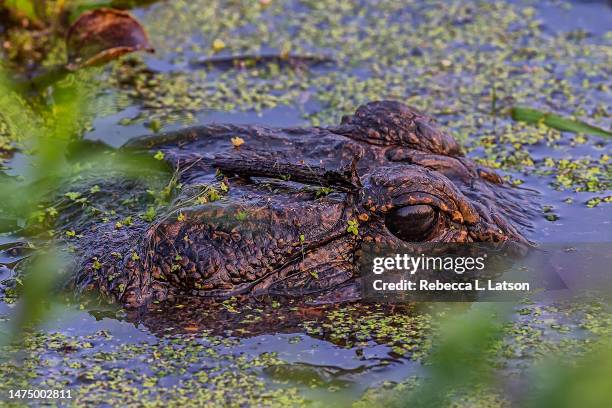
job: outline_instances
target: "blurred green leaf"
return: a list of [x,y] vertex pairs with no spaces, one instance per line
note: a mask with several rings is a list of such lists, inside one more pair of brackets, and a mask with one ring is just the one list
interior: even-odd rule
[[612,403],[612,388],[610,384],[612,377],[612,339],[606,338],[594,345],[593,349],[577,361],[568,361],[560,358],[557,354],[554,361],[548,361],[538,367],[531,382],[533,389],[530,393],[530,397],[526,406],[536,408],[590,408],[609,407]]
[[28,18],[33,20],[37,20],[39,16],[37,14],[34,0],[5,0],[4,3],[5,7],[7,7],[24,15]]
[[541,123],[549,127],[562,131],[566,131],[576,133],[582,133],[605,137],[612,137],[612,133],[602,129],[577,120],[568,119],[552,113],[544,112],[532,108],[522,107],[513,107],[511,111],[511,116],[514,120],[534,124],[539,124]]
[[[0,110],[6,123],[20,145],[30,153],[31,163],[19,178],[3,177],[0,181],[3,198],[0,202],[0,216],[23,227],[24,221],[34,217],[52,192],[57,191],[65,177],[73,172],[66,159],[67,146],[81,136],[91,103],[95,94],[74,75],[67,77],[50,88],[42,101],[36,98],[27,98],[12,86],[9,73],[0,71]],[[62,263],[59,259],[53,238],[48,238],[31,257],[22,275],[23,281],[17,319],[15,320],[13,338],[19,335],[24,328],[32,326],[44,318],[49,303],[54,299],[54,289]]]
[[24,276],[20,301],[18,304],[17,315],[13,322],[13,339],[17,338],[24,329],[30,328],[34,325],[39,324],[44,318],[54,298],[53,294],[56,290],[56,286],[60,279],[59,273],[63,270],[63,265],[57,252],[53,247],[49,247],[42,251],[35,253],[30,261],[27,272]]
[[427,363],[425,377],[416,388],[391,396],[383,405],[387,407],[432,407],[449,406],[451,402],[451,391],[464,391],[489,385],[494,379],[490,358],[490,352],[503,336],[503,327],[512,309],[512,305],[503,303],[475,303],[468,312],[452,313],[441,325],[440,337]]
[[9,76],[4,71],[0,70],[0,108],[2,119],[13,133],[13,138],[18,140],[33,139],[38,137],[40,129],[42,125],[41,118],[36,115],[31,106],[21,94],[19,94]]
[[18,220],[14,218],[10,218],[0,217],[0,233],[12,232],[18,229]]
[[24,328],[29,327],[44,319],[48,304],[52,303],[57,292],[56,288],[65,260],[60,258],[60,254],[50,229],[58,210],[49,204],[60,195],[63,188],[86,173],[107,176],[137,177],[148,176],[153,173],[170,175],[168,163],[154,159],[149,153],[127,150],[117,150],[100,143],[81,140],[93,112],[98,89],[89,84],[90,73],[72,73],[52,85],[46,90],[44,99],[35,97],[28,98],[15,89],[9,79],[10,75],[0,71],[0,111],[11,132],[15,134],[20,146],[27,149],[27,156],[31,161],[19,177],[0,177],[0,189],[3,193],[3,198],[0,202],[0,227],[12,230],[16,227],[30,229],[30,223],[35,223],[39,250],[34,253],[20,275],[23,279],[18,318],[14,326],[13,338],[19,335]]

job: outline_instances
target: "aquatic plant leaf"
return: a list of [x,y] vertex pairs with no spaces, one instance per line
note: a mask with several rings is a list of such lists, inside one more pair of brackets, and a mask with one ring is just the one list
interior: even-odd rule
[[522,107],[513,107],[511,111],[511,116],[514,120],[533,124],[542,123],[549,127],[562,131],[566,131],[576,133],[582,133],[605,137],[612,137],[612,132],[590,125],[581,121],[565,118],[555,114],[541,111],[532,108]]
[[71,16],[77,17],[82,13],[91,10],[103,8],[124,9],[131,9],[148,5],[160,0],[77,0],[72,2],[71,3]]
[[66,40],[68,59],[67,68],[71,70],[89,66],[101,65],[122,55],[137,51],[153,51],[149,43],[146,33],[140,23],[127,12],[107,8],[103,8],[83,13],[72,25],[68,32]]

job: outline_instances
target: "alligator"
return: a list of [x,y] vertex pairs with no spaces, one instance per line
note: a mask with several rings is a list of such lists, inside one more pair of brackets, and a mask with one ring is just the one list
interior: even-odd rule
[[506,183],[495,171],[481,166],[465,156],[457,142],[428,115],[396,101],[377,101],[360,106],[353,115],[344,116],[338,126],[277,128],[254,125],[211,124],[137,138],[128,142],[122,149],[156,154],[174,169],[182,186],[167,209],[152,222],[137,220],[121,229],[98,226],[85,232],[77,245],[72,284],[82,290],[93,290],[132,309],[155,301],[175,300],[181,296],[216,299],[242,295],[315,296],[330,302],[359,298],[358,267],[359,249],[366,243],[400,248],[415,242],[529,242],[524,234],[530,229],[533,193]]

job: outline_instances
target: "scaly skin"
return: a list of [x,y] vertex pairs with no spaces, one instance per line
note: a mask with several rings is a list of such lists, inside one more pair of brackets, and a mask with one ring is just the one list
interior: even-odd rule
[[[382,100],[361,106],[354,115],[343,118],[341,125],[327,128],[301,128],[275,129],[257,126],[207,125],[132,141],[125,148],[164,152],[165,158],[179,173],[184,186],[168,213],[151,225],[138,224],[121,232],[99,230],[86,239],[77,268],[76,286],[93,288],[130,307],[142,306],[153,300],[171,299],[178,296],[223,297],[245,294],[271,294],[291,296],[323,296],[328,302],[358,298],[357,255],[362,244],[368,242],[401,248],[413,242],[527,242],[520,231],[529,227],[529,193],[504,184],[495,172],[480,167],[464,156],[455,140],[438,128],[432,118],[400,103]],[[219,170],[225,177],[230,190],[217,201],[197,205],[192,198],[199,185],[220,185]],[[135,248],[138,257],[126,255],[117,261],[109,255],[113,248],[120,252],[128,247]],[[230,137],[242,137],[246,143],[239,148],[232,147]],[[332,191],[329,195],[317,197],[316,190],[323,186]],[[92,268],[94,255],[103,266]]]

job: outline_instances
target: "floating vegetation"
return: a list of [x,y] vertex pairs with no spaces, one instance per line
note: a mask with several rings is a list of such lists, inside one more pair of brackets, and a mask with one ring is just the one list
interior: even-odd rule
[[[138,335],[130,341],[114,336],[112,330],[95,330],[87,334],[67,334],[50,331],[26,333],[22,345],[0,346],[0,357],[4,359],[0,369],[0,391],[36,386],[44,388],[71,388],[73,396],[71,406],[77,407],[113,403],[120,405],[175,406],[300,406],[317,402],[308,397],[308,390],[325,389],[332,395],[338,387],[350,386],[357,372],[348,369],[343,376],[341,368],[287,362],[279,354],[271,352],[244,353],[252,347],[250,332],[233,332],[233,337],[213,335],[203,327],[185,325],[183,334],[172,334],[177,330],[170,326],[156,338],[133,329]],[[610,335],[612,328],[608,306],[598,301],[543,304],[523,303],[513,311],[514,318],[493,336],[472,320],[458,320],[466,336],[474,336],[473,342],[453,343],[451,357],[463,359],[462,349],[471,347],[474,358],[479,360],[483,370],[495,372],[503,378],[547,361],[547,357],[562,354],[569,360],[588,354],[594,344]],[[439,324],[451,310],[419,311],[402,308],[391,314],[388,305],[346,305],[331,308],[317,319],[310,318],[302,325],[309,335],[329,341],[344,348],[353,348],[365,363],[367,353],[379,353],[386,348],[390,355],[379,368],[397,363],[396,357],[427,363],[424,368],[428,370],[441,334]],[[485,372],[473,372],[465,377],[482,382],[482,386],[474,388],[438,388],[439,397],[453,401],[455,406],[505,406],[507,399],[494,382],[488,384]],[[406,400],[407,393],[421,388],[426,379],[420,374],[398,382],[376,383],[355,402],[355,407],[373,406],[393,406]],[[262,318],[271,319],[278,329],[287,311],[282,305],[246,309],[234,299],[229,299],[219,306],[255,328],[263,324]],[[287,345],[298,345],[308,338],[292,329],[284,338]],[[175,313],[193,313],[184,304]],[[458,366],[468,363],[459,360],[441,363]],[[179,319],[175,324],[189,324]],[[471,316],[468,306],[464,312]]]
[[117,406],[135,406],[145,404],[152,407],[216,406],[259,406],[282,407],[299,405],[305,401],[294,388],[266,383],[258,375],[262,369],[283,363],[274,353],[263,353],[255,357],[249,357],[224,353],[219,349],[231,347],[235,341],[200,335],[198,339],[167,337],[154,342],[125,343],[113,337],[108,331],[102,330],[89,335],[69,336],[59,333],[33,333],[25,336],[22,347],[6,346],[0,348],[0,356],[3,360],[0,370],[1,390],[28,388],[34,382],[41,388],[73,390],[69,406],[78,407],[97,406],[101,404],[109,404]]
[[397,313],[389,313],[389,309],[379,305],[358,305],[340,307],[327,313],[322,321],[307,321],[302,324],[308,334],[327,338],[337,344],[347,347],[361,347],[366,346],[372,341],[390,346],[394,355],[403,356],[416,360],[422,359],[428,352],[433,340],[433,327],[436,318],[429,314],[417,313],[407,308],[403,308]]
[[553,175],[554,179],[551,184],[555,188],[559,190],[573,190],[577,192],[598,192],[612,190],[612,163],[608,155],[604,154],[598,159],[587,158],[565,159],[556,159],[549,157],[544,158],[542,165],[537,171],[538,174],[547,175]]
[[[162,126],[174,122],[194,122],[201,112],[234,110],[264,113],[286,105],[299,112],[313,125],[335,124],[342,115],[353,111],[358,104],[377,99],[398,99],[434,114],[460,141],[466,150],[486,165],[510,171],[546,168],[545,163],[532,152],[541,143],[553,148],[565,142],[558,129],[544,125],[534,126],[512,120],[504,114],[525,101],[535,102],[562,117],[576,117],[575,122],[590,123],[588,133],[608,128],[611,122],[609,108],[601,96],[607,89],[606,81],[611,49],[589,37],[569,37],[561,33],[552,35],[539,19],[535,7],[503,2],[435,2],[424,4],[384,1],[375,3],[282,1],[266,3],[236,2],[231,4],[176,1],[169,5],[156,4],[144,14],[142,21],[158,51],[158,56],[170,64],[168,69],[156,70],[144,60],[131,58],[115,65],[113,83],[118,90],[117,109],[137,104],[142,109],[121,123],[130,124],[156,119]],[[304,70],[274,62],[235,65],[233,57],[279,55],[333,55],[334,66],[313,66]],[[193,64],[208,59],[232,62],[225,67]],[[215,40],[222,40],[224,47],[213,53]],[[557,123],[556,117],[548,115],[547,119]],[[582,130],[564,122],[567,128]],[[360,16],[354,19],[341,16]]]

